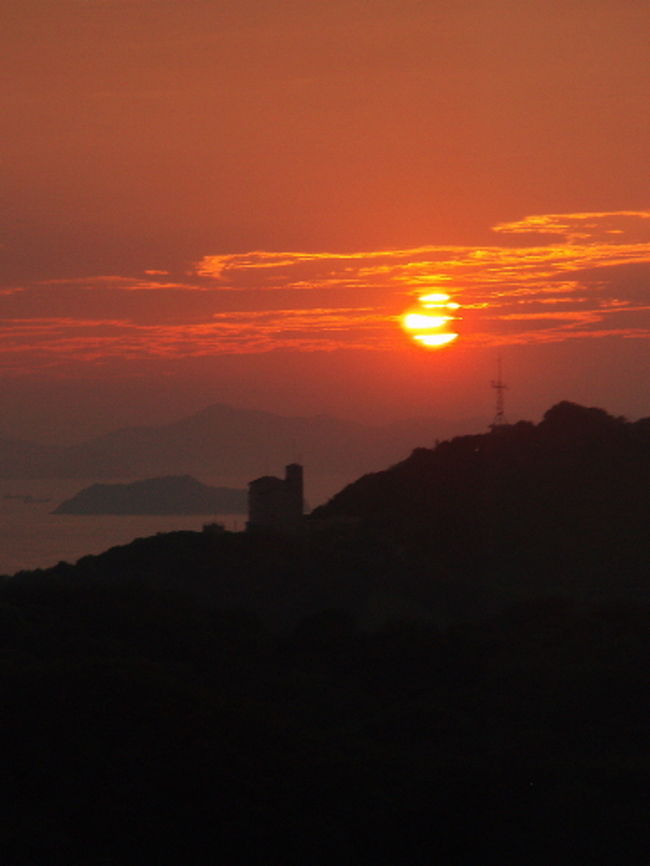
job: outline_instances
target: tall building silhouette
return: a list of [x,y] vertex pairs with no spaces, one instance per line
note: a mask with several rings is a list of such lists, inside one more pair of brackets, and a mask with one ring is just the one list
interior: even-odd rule
[[247,526],[248,532],[291,534],[299,533],[302,525],[303,511],[303,466],[294,463],[286,466],[284,479],[272,476],[263,476],[250,482],[248,495],[249,515]]

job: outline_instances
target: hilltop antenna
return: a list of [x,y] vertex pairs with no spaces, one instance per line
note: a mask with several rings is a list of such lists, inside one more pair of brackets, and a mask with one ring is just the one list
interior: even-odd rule
[[494,419],[491,426],[493,429],[502,426],[507,425],[507,421],[505,417],[505,404],[504,393],[508,386],[502,381],[502,369],[501,356],[499,355],[497,359],[497,379],[491,381],[491,386],[496,392],[496,410]]

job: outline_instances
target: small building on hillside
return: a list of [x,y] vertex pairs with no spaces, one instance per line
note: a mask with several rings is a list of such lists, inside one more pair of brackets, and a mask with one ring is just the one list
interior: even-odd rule
[[249,507],[249,518],[247,524],[247,532],[276,533],[288,535],[298,534],[301,530],[303,521],[303,467],[298,464],[291,464],[285,467],[285,479],[272,476],[263,476],[249,483],[248,503]]

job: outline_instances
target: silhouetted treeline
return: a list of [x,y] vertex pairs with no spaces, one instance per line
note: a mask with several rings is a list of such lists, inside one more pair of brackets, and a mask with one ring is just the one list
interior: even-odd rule
[[421,559],[421,568],[443,580],[451,574],[453,580],[469,578],[479,594],[528,597],[541,591],[595,598],[621,594],[649,600],[646,576],[650,548],[650,418],[631,423],[600,410],[563,402],[550,409],[538,425],[524,422],[498,428],[487,434],[459,437],[430,449],[416,449],[408,459],[385,471],[369,475],[344,489],[312,516],[333,526],[345,519],[356,519],[356,538],[366,537],[368,545],[382,545],[391,557],[398,550],[410,564]]
[[[0,585],[0,671],[2,679],[2,861],[10,866],[137,864],[395,864],[643,864],[647,863],[649,618],[643,478],[647,470],[647,428],[560,403],[539,426],[523,425],[446,443],[341,493],[300,540],[186,532],[155,536],[55,569],[19,574]],[[627,570],[610,579],[612,558],[600,563],[589,545],[613,551],[624,541],[602,529],[610,519],[625,535]],[[570,486],[591,479],[591,488],[555,502],[564,477]],[[485,526],[495,496],[500,503],[499,532]],[[589,500],[621,486],[620,514],[610,500]],[[543,551],[542,536],[556,539],[538,564],[530,551]],[[510,519],[517,544],[502,541]],[[623,492],[622,471],[639,482]],[[454,531],[453,514],[465,522]]]

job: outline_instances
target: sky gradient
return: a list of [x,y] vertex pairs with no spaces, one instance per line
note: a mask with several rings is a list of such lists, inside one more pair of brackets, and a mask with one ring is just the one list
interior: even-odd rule
[[[423,414],[490,419],[497,354],[502,354],[512,416],[533,418],[559,398],[588,402],[634,417],[650,414],[650,252],[649,7],[645,0],[556,0],[541,5],[501,0],[297,3],[146,0],[4,0],[0,27],[3,113],[0,311],[1,433],[61,441],[128,423],[157,423],[217,401],[296,414],[331,412],[368,421]],[[435,351],[423,350],[400,327],[400,318],[430,292],[446,292],[458,305],[455,343]]]

